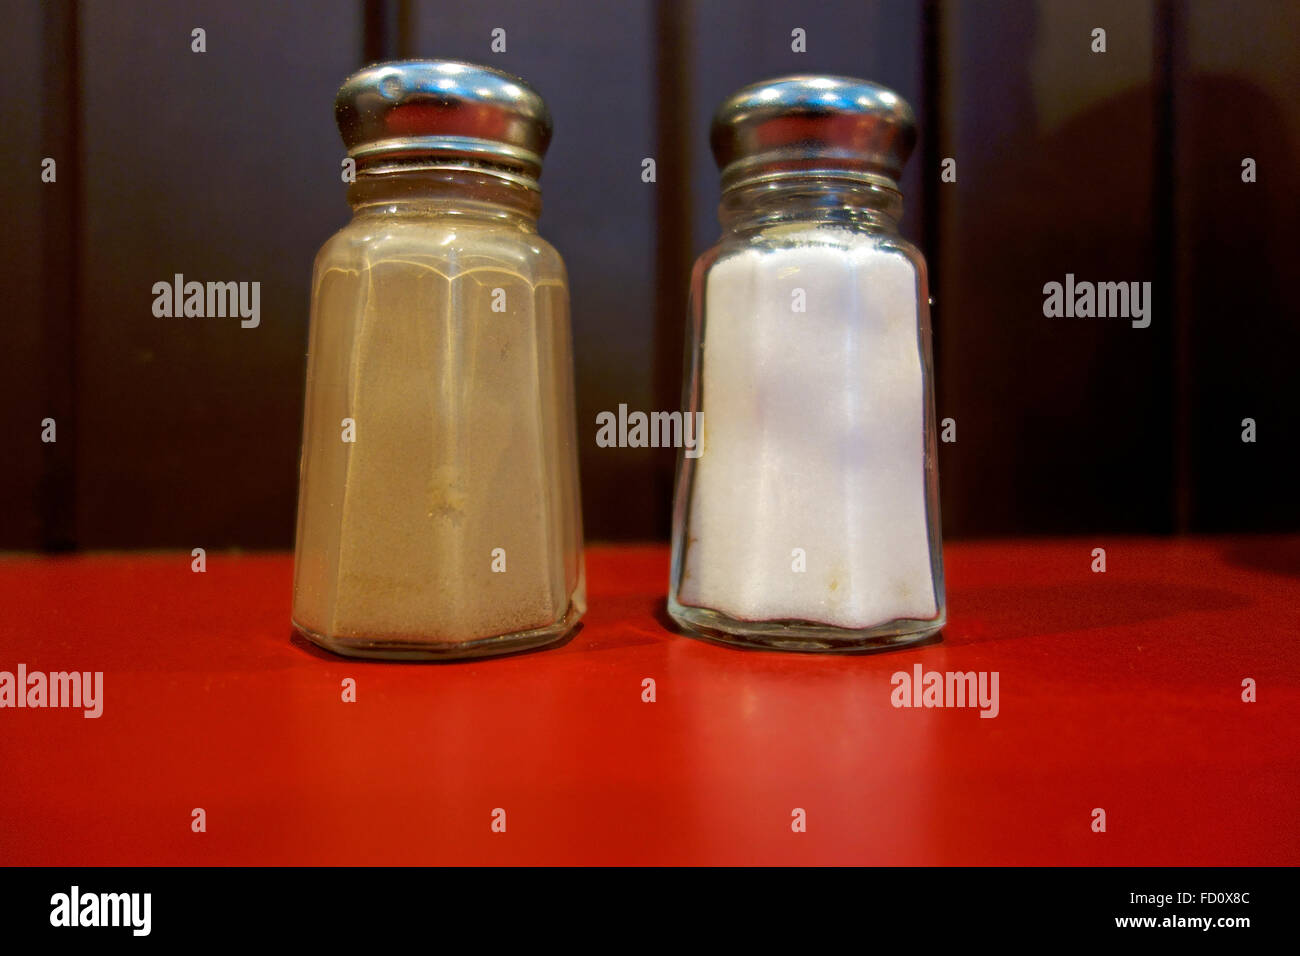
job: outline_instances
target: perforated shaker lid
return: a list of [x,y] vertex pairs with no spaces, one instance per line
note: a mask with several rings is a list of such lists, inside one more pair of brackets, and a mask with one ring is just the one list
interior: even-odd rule
[[336,120],[348,154],[359,161],[390,158],[439,157],[465,158],[508,166],[536,178],[552,134],[552,119],[543,98],[521,78],[495,69],[452,60],[407,60],[374,64],[355,73],[344,82],[335,99]]
[[897,181],[916,141],[915,117],[909,105],[895,92],[871,81],[839,76],[802,74],[771,79],[746,86],[726,99],[715,113],[711,131],[711,145],[725,185],[770,172],[810,166],[859,170]]

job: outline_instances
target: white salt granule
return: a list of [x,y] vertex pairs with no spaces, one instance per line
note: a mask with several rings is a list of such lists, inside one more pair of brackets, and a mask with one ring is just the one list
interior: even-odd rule
[[[917,275],[909,259],[875,239],[840,228],[814,227],[781,238],[789,246],[772,250],[749,249],[716,262],[707,276],[701,381],[705,452],[697,459],[679,599],[682,604],[714,609],[738,620],[802,620],[861,630],[901,618],[928,619],[937,613],[927,529],[924,436],[925,390],[917,322]],[[795,548],[806,554],[806,572],[794,572]],[[796,288],[804,291],[806,312],[792,310]]]

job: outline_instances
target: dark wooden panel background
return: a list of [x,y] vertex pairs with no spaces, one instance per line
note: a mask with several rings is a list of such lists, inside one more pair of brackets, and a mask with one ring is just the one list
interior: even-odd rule
[[[600,410],[678,405],[686,286],[691,260],[716,238],[717,176],[707,149],[707,119],[722,96],[755,78],[807,70],[864,75],[895,87],[918,109],[922,137],[905,179],[905,233],[922,245],[932,266],[939,416],[956,418],[958,442],[940,446],[945,533],[952,535],[1296,529],[1300,521],[1295,485],[1297,310],[1283,284],[1297,250],[1296,142],[1300,139],[1300,5],[1284,3],[983,0],[908,2],[749,0],[511,3],[387,2],[8,2],[0,47],[10,74],[0,101],[8,313],[0,328],[0,419],[7,454],[0,475],[0,548],[288,547],[292,536],[311,257],[347,216],[331,104],[339,80],[368,60],[400,56],[452,56],[500,66],[529,78],[551,103],[557,130],[544,175],[543,232],[566,256],[572,284],[585,519],[590,539],[666,537],[673,462],[671,452],[597,448],[593,421]],[[1050,320],[1042,317],[1042,285],[1072,272],[1081,279],[1153,282],[1153,325],[1141,331],[1117,320]],[[154,318],[151,285],[179,272],[194,279],[261,281],[261,328],[244,331],[235,320]],[[940,183],[939,161],[957,159],[958,182]],[[40,183],[40,160],[57,159],[58,182]],[[1107,53],[1089,52],[1092,28],[1107,30]],[[641,182],[641,159],[657,159],[658,183]],[[1241,182],[1242,158],[1258,161],[1258,183]],[[207,53],[190,52],[192,28],[207,30]],[[1240,442],[1244,417],[1258,421],[1258,442]],[[40,442],[44,417],[57,419],[57,443]],[[506,53],[489,51],[493,28],[507,30]],[[807,53],[790,50],[793,28],[807,31]]]

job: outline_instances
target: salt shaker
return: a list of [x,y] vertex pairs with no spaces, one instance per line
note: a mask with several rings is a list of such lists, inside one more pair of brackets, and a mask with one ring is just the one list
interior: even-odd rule
[[865,650],[914,642],[936,633],[945,622],[927,279],[924,257],[897,232],[903,203],[897,180],[916,139],[912,111],[897,94],[872,82],[835,76],[796,75],[741,88],[719,107],[710,140],[722,177],[721,239],[697,260],[693,273],[684,407],[703,416],[700,456],[678,458],[669,614],[690,632],[738,645],[809,651]]
[[571,630],[585,610],[567,280],[562,258],[537,232],[541,163],[553,129],[545,101],[521,79],[492,69],[453,61],[403,61],[373,65],[346,79],[335,100],[336,119],[356,173],[347,193],[354,217],[321,248],[315,263],[295,561],[293,623],[310,640],[337,653],[361,657],[444,658],[504,653],[553,642]]

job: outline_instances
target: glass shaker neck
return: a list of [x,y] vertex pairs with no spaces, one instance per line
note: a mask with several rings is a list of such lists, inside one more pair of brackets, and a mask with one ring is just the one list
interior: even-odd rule
[[405,163],[359,169],[355,181],[348,187],[348,201],[356,215],[448,214],[494,222],[534,232],[541,209],[541,194],[536,180],[516,172],[487,164],[467,162],[439,163]]
[[724,191],[719,209],[719,217],[724,230],[741,231],[794,222],[839,224],[871,231],[897,233],[902,213],[902,195],[893,182],[882,177],[869,177],[835,171],[809,171],[754,177],[727,187]]

